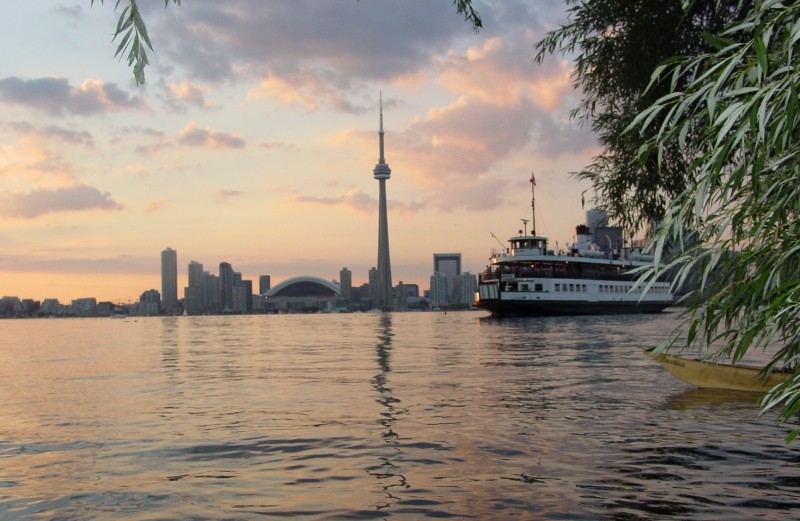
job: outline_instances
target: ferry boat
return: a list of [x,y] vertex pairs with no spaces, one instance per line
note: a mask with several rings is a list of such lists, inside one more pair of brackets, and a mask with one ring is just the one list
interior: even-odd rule
[[[531,234],[527,234],[527,220],[523,219],[526,231],[508,239],[509,247],[493,252],[486,270],[479,276],[474,306],[487,310],[498,316],[542,316],[641,313],[658,313],[674,303],[670,282],[659,280],[649,285],[636,283],[636,275],[632,270],[652,264],[652,256],[643,255],[639,249],[622,248],[603,251],[591,243],[590,227],[583,225],[576,226],[575,242],[564,251],[556,252],[548,248],[548,238],[536,234],[534,221]],[[532,191],[536,181],[531,177]]]

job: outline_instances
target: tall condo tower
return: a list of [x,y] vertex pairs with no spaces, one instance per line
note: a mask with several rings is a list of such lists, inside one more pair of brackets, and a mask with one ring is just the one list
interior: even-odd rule
[[380,110],[379,147],[379,159],[373,170],[374,178],[379,181],[379,217],[378,240],[377,285],[377,292],[375,305],[379,309],[389,309],[392,304],[391,294],[392,290],[392,280],[389,247],[388,224],[386,190],[386,181],[391,177],[391,170],[384,157],[384,138],[382,104],[382,97],[381,95]]
[[171,314],[175,312],[178,304],[177,293],[177,252],[169,247],[161,252],[161,268],[162,290],[161,294],[162,298],[162,308],[167,314]]

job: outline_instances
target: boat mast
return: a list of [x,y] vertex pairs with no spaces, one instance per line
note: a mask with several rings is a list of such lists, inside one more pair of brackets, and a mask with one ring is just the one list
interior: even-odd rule
[[535,177],[533,171],[532,171],[530,180],[532,192],[532,204],[531,202],[532,210],[532,222],[531,220],[532,228],[532,235],[536,237],[535,212],[535,190],[536,182]]

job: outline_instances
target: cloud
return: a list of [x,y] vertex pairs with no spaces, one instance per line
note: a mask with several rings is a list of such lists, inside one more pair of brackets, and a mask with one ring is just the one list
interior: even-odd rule
[[180,83],[172,83],[164,86],[166,93],[166,105],[176,112],[182,113],[186,111],[186,106],[203,109],[213,108],[214,104],[206,99],[206,97],[210,89],[190,81],[184,81]]
[[237,149],[244,148],[246,144],[244,139],[234,134],[219,132],[206,128],[199,128],[196,122],[190,122],[185,128],[181,130],[178,136],[178,141],[181,145],[188,146],[213,148],[222,149]]
[[0,101],[7,103],[27,106],[44,112],[52,116],[61,116],[66,113],[85,116],[108,111],[140,110],[146,107],[141,97],[131,96],[114,84],[92,79],[84,81],[79,88],[72,87],[66,78],[43,78],[27,80],[16,77],[8,77],[0,80]]
[[387,136],[387,160],[391,163],[392,156],[401,157],[410,164],[409,174],[418,182],[430,186],[448,186],[486,174],[497,164],[527,145],[536,111],[530,103],[523,102],[513,106],[494,105],[477,99],[464,97],[447,107],[432,110],[427,114],[427,118],[418,120],[402,133]]
[[364,214],[372,214],[377,212],[378,204],[376,199],[358,189],[354,188],[344,193],[331,197],[318,197],[302,195],[298,195],[293,198],[293,202],[308,203],[321,206],[343,206],[357,213]]
[[222,189],[218,189],[213,192],[215,199],[220,203],[226,202],[227,200],[241,196],[242,192],[239,190]]
[[47,214],[74,211],[97,210],[119,210],[123,208],[120,204],[113,200],[108,192],[101,192],[95,188],[84,184],[78,184],[72,186],[52,189],[44,188],[35,189],[28,193],[20,193],[0,192],[0,217],[32,219]]
[[137,156],[153,157],[158,155],[165,150],[171,148],[173,145],[173,143],[168,141],[160,141],[155,143],[147,145],[137,145],[134,150]]
[[[24,135],[17,143],[6,145],[0,143],[0,174],[5,175],[4,181],[25,179],[39,181],[43,179],[56,179],[63,183],[73,184],[75,179],[74,165],[65,159],[62,153],[49,145],[43,137],[34,133]],[[9,185],[5,184],[5,189],[9,190]]]
[[39,272],[51,274],[112,274],[116,273],[125,275],[138,274],[151,274],[158,269],[157,259],[154,261],[152,257],[136,257],[124,254],[115,256],[99,257],[89,257],[85,251],[76,251],[68,250],[54,250],[46,257],[29,254],[13,254],[0,257],[0,270],[13,273],[17,272],[24,273]]
[[281,141],[270,140],[261,142],[258,146],[261,148],[269,150],[275,149],[284,150],[292,150],[296,148],[296,146],[292,144]]
[[342,111],[356,112],[374,104],[364,102],[363,97],[353,98],[353,94],[364,92],[372,82],[388,84],[392,79],[414,77],[430,66],[432,56],[447,51],[456,36],[474,37],[471,27],[458,16],[450,2],[430,2],[426,0],[412,0],[400,2],[364,2],[340,3],[309,0],[241,0],[236,2],[195,1],[190,9],[147,9],[148,20],[152,20],[151,34],[170,34],[159,43],[159,51],[186,71],[188,76],[210,83],[258,81],[259,87],[250,92],[251,99],[266,97],[276,102],[302,106],[313,110],[323,106]]
[[[293,202],[304,203],[322,206],[339,206],[344,207],[356,213],[370,215],[376,214],[378,210],[378,203],[376,199],[357,188],[353,188],[344,193],[331,197],[319,197],[300,195],[293,197]],[[414,202],[408,203],[391,199],[387,204],[391,213],[409,214],[417,212],[425,208],[426,204],[422,202]]]
[[38,136],[48,139],[53,138],[74,145],[80,145],[93,146],[93,138],[91,132],[73,130],[54,125],[49,125],[45,127],[39,128],[28,122],[13,122],[10,125],[13,130],[21,135]]
[[438,83],[452,92],[474,96],[484,101],[502,105],[515,104],[525,97],[541,108],[551,110],[573,105],[575,92],[571,83],[571,65],[567,60],[547,59],[541,64],[534,63],[533,50],[538,38],[532,31],[524,31],[519,28],[510,34],[488,38],[479,45],[472,46],[462,53],[452,50],[443,56],[435,58]]

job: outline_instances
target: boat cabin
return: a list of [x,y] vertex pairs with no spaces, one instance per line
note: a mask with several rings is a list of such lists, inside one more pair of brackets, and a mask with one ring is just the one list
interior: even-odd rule
[[538,236],[520,236],[518,237],[514,237],[509,240],[511,246],[510,253],[512,256],[521,255],[547,255],[547,238]]

